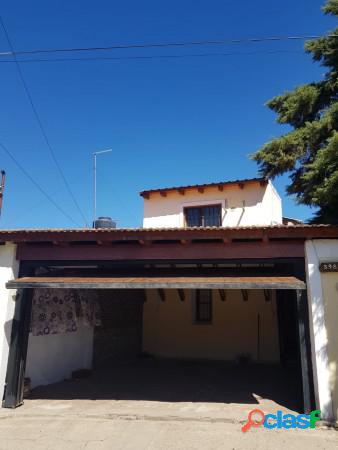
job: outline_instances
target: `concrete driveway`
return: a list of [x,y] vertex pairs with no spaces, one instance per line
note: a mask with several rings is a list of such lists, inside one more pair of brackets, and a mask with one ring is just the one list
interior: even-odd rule
[[79,449],[250,449],[258,448],[263,449],[338,449],[338,432],[332,429],[319,428],[303,430],[268,430],[261,427],[253,428],[244,434],[241,429],[249,411],[259,407],[265,412],[274,412],[278,409],[291,412],[294,385],[280,373],[279,379],[275,368],[266,368],[262,379],[261,367],[242,369],[215,364],[183,364],[178,362],[139,361],[102,370],[85,379],[68,381],[36,389],[24,405],[14,410],[0,409],[0,450]]

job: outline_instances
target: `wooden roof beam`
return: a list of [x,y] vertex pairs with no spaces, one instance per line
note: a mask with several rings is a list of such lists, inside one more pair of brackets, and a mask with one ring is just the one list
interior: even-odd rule
[[8,281],[5,286],[9,289],[34,288],[53,288],[70,289],[74,288],[93,289],[120,289],[124,288],[131,289],[178,289],[181,301],[185,298],[183,289],[241,289],[244,302],[248,300],[248,289],[260,289],[272,290],[281,289],[288,289],[306,290],[306,284],[301,280],[291,276],[283,277],[266,276],[252,277],[248,276],[226,277],[193,277],[189,276],[185,277],[156,277],[152,276],[148,277],[123,277],[119,276],[113,277],[65,277],[40,276],[38,277],[24,277]]

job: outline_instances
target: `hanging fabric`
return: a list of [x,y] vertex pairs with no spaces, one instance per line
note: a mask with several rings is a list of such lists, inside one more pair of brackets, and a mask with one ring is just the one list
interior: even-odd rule
[[101,324],[99,308],[97,298],[97,294],[92,291],[68,289],[34,289],[33,299],[31,325],[31,330],[34,336],[65,333],[77,331],[79,324],[90,326],[97,326]]
[[33,297],[32,318],[31,325],[33,336],[55,334],[69,332],[73,332],[77,330],[77,326],[74,296],[74,292],[71,290],[64,290],[38,289],[34,291]]
[[98,302],[98,298],[97,293],[90,290],[76,290],[77,313],[77,317],[79,321],[84,325],[93,327],[101,325],[101,319],[100,310]]

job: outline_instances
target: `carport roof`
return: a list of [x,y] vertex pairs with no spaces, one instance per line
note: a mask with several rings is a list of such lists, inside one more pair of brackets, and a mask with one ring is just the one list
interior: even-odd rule
[[86,228],[80,229],[24,229],[0,230],[0,243],[11,242],[19,243],[56,242],[62,242],[95,241],[99,243],[106,242],[118,242],[143,241],[148,242],[166,240],[183,240],[187,239],[196,240],[204,239],[208,240],[213,239],[248,239],[248,240],[265,238],[270,239],[304,239],[327,238],[338,238],[338,225],[316,225],[300,224],[298,225],[249,226],[231,227],[204,227],[182,228],[132,228],[90,229]]
[[292,289],[303,290],[307,287],[304,282],[292,276],[278,277],[269,276],[251,277],[213,277],[208,277],[25,277],[12,280],[5,285],[8,289],[31,288],[97,289],[119,289],[123,288],[134,289],[167,289],[165,288],[178,289],[186,288],[195,289]]

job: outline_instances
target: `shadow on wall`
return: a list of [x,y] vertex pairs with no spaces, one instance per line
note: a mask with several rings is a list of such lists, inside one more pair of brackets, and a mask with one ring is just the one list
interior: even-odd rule
[[[3,338],[1,343],[0,341],[0,381],[0,399],[2,399],[3,392],[3,388],[5,383],[6,373],[7,369],[8,351],[11,339],[13,320],[9,320],[4,323],[3,330]],[[0,333],[2,335],[2,329]],[[1,361],[2,358],[2,363]]]
[[276,365],[247,365],[243,366],[220,362],[198,362],[179,360],[168,360],[149,357],[141,357],[136,360],[128,363],[112,365],[93,372],[90,377],[77,380],[71,380],[47,386],[38,387],[32,391],[30,398],[37,399],[61,399],[65,400],[78,399],[107,400],[135,400],[169,402],[205,402],[259,404],[255,396],[273,400],[283,407],[294,410],[301,410],[301,383],[293,369],[284,369]]
[[13,324],[13,320],[8,320],[10,321],[5,322],[4,327],[4,332],[5,338],[9,347],[11,340],[12,328]]

